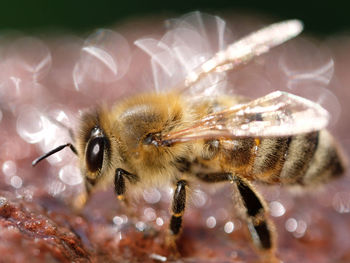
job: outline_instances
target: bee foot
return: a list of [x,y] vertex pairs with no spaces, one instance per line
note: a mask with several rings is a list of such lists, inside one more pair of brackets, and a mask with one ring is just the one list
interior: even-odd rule
[[272,250],[262,254],[261,257],[261,259],[262,263],[279,263],[284,262],[276,256],[276,252]]
[[72,206],[75,212],[80,213],[83,209],[86,203],[88,198],[87,194],[83,193],[80,193],[79,195],[75,197],[72,203]]
[[181,257],[181,256],[178,249],[176,242],[176,238],[172,235],[168,234],[166,238],[165,239],[165,243],[166,247],[168,250],[170,254],[170,257],[176,259]]

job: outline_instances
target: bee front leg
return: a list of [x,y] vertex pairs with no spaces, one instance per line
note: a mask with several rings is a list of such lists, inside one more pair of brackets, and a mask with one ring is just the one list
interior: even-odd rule
[[88,180],[89,179],[85,178],[84,189],[84,190],[75,197],[72,204],[75,211],[80,213],[83,209],[88,201],[88,200],[91,195],[91,194],[93,187],[93,182]]
[[72,205],[74,210],[79,213],[80,212],[81,212],[87,202],[87,201],[89,198],[89,194],[87,190],[84,190],[84,191],[78,194],[73,200],[73,201]]
[[115,172],[114,187],[116,195],[119,200],[125,200],[125,194],[126,190],[125,181],[125,176],[128,172],[120,168],[117,168]]
[[118,199],[122,201],[127,205],[129,205],[125,196],[126,190],[125,178],[127,178],[130,182],[135,181],[137,180],[137,176],[134,175],[128,172],[121,168],[117,168],[115,172],[114,185],[115,192],[117,196]]
[[172,207],[172,214],[169,227],[170,233],[170,234],[167,239],[167,246],[172,249],[176,252],[176,246],[175,242],[180,232],[182,224],[182,218],[185,210],[186,202],[186,190],[187,182],[184,180],[179,180],[176,185],[176,186],[173,198]]

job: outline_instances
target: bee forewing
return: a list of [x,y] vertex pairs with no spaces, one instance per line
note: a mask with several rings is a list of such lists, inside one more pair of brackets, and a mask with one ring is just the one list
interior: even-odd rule
[[329,119],[329,115],[327,111],[318,104],[309,100],[303,98],[286,92],[277,91],[252,101],[246,104],[242,104],[234,106],[226,110],[208,115],[200,120],[194,125],[186,129],[165,135],[164,138],[168,143],[189,141],[202,138],[206,139],[225,138],[260,137],[272,137],[289,136],[321,130],[327,126]]
[[[327,126],[329,119],[329,115],[327,111],[318,104],[306,99],[286,92],[276,91],[242,106],[238,107],[238,111],[233,107],[227,114],[232,121],[228,121],[227,128],[228,130],[232,130],[235,136],[261,136],[265,137],[274,136],[287,136],[316,131],[323,129]],[[233,110],[232,114],[228,113]]]
[[185,80],[185,86],[188,87],[196,83],[202,76],[214,71],[223,71],[230,70],[242,64],[245,64],[253,58],[267,52],[272,48],[279,45],[300,34],[303,28],[302,22],[298,20],[290,20],[273,24],[255,32],[251,33],[251,34],[228,46],[225,50],[219,51],[216,55],[188,74]]
[[152,72],[156,91],[162,91],[170,89],[182,93],[199,96],[213,96],[224,92],[226,86],[225,81],[226,77],[225,72],[249,61],[256,56],[260,55],[267,52],[272,48],[298,35],[302,30],[303,26],[301,22],[297,20],[291,20],[273,24],[254,32],[247,36],[229,45],[225,42],[231,38],[224,21],[218,17],[206,15],[198,12],[194,12],[187,16],[168,23],[172,25],[160,41],[152,38],[143,38],[137,40],[133,43],[147,53],[151,58]]

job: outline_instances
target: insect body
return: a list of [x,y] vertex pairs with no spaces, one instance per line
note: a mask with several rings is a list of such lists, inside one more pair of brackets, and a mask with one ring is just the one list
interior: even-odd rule
[[296,20],[273,25],[255,33],[233,44],[188,74],[183,84],[168,92],[138,95],[125,100],[110,109],[103,107],[83,115],[74,146],[69,143],[59,147],[35,160],[32,165],[67,146],[78,154],[82,173],[85,177],[86,198],[95,186],[106,184],[113,182],[116,194],[120,200],[126,200],[130,192],[142,190],[146,187],[161,186],[170,182],[175,188],[171,209],[170,233],[174,239],[179,234],[186,205],[187,190],[196,179],[209,183],[227,182],[233,185],[240,204],[244,209],[247,222],[255,244],[264,251],[271,251],[274,247],[274,238],[263,199],[254,189],[251,182],[288,185],[312,185],[326,181],[343,173],[345,167],[343,158],[331,135],[325,129],[329,118],[328,114],[320,105],[288,93],[277,91],[252,101],[236,96],[219,96],[202,98],[195,100],[183,93],[183,89],[189,88],[206,75],[224,65],[232,68],[298,34],[302,25]]
[[[344,171],[343,161],[333,139],[326,130],[316,131],[289,136],[232,138],[220,134],[225,134],[223,127],[216,123],[217,135],[207,132],[202,135],[195,124],[210,116],[230,115],[224,112],[211,112],[216,108],[230,108],[241,100],[234,97],[218,98],[191,105],[188,100],[173,94],[148,94],[132,98],[118,105],[110,111],[102,109],[93,113],[88,113],[83,117],[81,130],[77,142],[78,156],[85,156],[81,160],[82,171],[86,176],[87,190],[104,181],[107,182],[114,178],[115,193],[122,201],[129,191],[142,190],[148,186],[161,186],[169,182],[175,186],[175,191],[172,208],[173,215],[170,224],[171,232],[175,235],[179,233],[186,202],[186,188],[191,186],[191,182],[198,179],[207,183],[228,182],[235,185],[239,199],[246,208],[249,223],[258,246],[264,249],[270,249],[273,245],[273,238],[270,232],[264,202],[251,185],[251,181],[273,184],[294,185],[314,185],[340,175]],[[294,98],[289,94],[277,92],[270,94],[275,102],[283,101],[282,97]],[[254,122],[264,122],[264,114],[260,116],[254,115],[257,120],[248,120],[250,125]],[[273,117],[288,120],[277,110]],[[231,120],[227,119],[223,121],[229,126]],[[188,137],[192,128],[194,138]],[[205,124],[200,124],[200,129],[205,130]],[[298,101],[292,101],[291,104],[296,105]]]

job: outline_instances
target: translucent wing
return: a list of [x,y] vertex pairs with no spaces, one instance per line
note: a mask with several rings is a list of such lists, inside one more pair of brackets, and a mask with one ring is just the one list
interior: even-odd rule
[[[229,33],[225,26],[225,22],[221,18],[206,16],[198,12],[194,12],[184,18],[177,20],[173,27],[159,41],[151,38],[139,39],[134,43],[151,56],[151,62],[155,83],[155,87],[157,91],[163,91],[167,89],[173,89],[193,95],[197,95],[212,96],[224,91],[226,84],[226,77],[225,72],[246,63],[255,57],[267,52],[272,48],[296,36],[301,32],[303,27],[301,22],[297,20],[291,20],[270,25],[247,36],[227,46],[229,37]],[[208,35],[213,35],[216,40],[216,44],[210,44],[211,40]]]
[[213,72],[221,72],[235,68],[250,61],[253,58],[267,52],[272,48],[281,44],[298,35],[302,31],[303,26],[300,20],[291,20],[273,24],[255,32],[230,45],[224,50],[218,52],[210,59],[197,68],[190,72],[188,74],[183,85],[185,88],[193,85],[200,80],[203,76]]
[[[166,21],[166,25],[169,30],[162,36],[160,40],[153,38],[142,38],[135,41],[134,43],[151,57],[150,62],[156,91],[163,91],[172,89],[178,84],[184,82],[189,72],[195,69],[214,56],[217,51],[227,48],[226,43],[231,43],[232,39],[229,31],[226,27],[225,21],[218,17],[197,12],[192,12],[178,19],[174,19]],[[191,89],[186,89],[186,93],[197,94],[210,95],[224,88],[225,84],[225,73],[213,73],[201,83],[191,86]]]
[[202,139],[229,138],[256,137],[273,137],[288,136],[320,130],[327,126],[330,114],[318,104],[298,96],[285,92],[277,91],[252,101],[246,104],[237,105],[220,112],[213,113],[199,120],[192,126],[186,129],[169,133],[164,135],[161,143],[164,145],[170,145],[174,143]]

